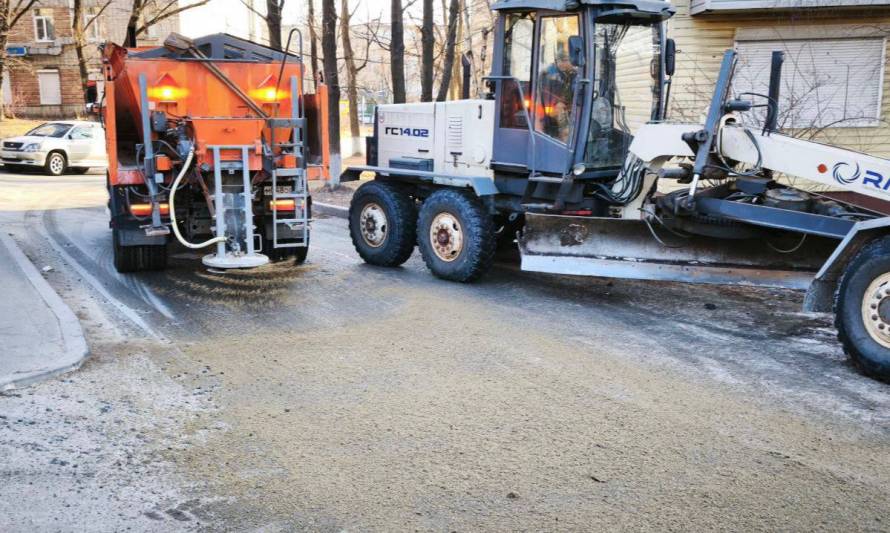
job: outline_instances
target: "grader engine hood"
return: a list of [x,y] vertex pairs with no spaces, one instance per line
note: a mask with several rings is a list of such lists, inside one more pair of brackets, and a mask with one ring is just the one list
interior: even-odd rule
[[494,131],[494,102],[489,100],[464,100],[456,101],[429,103],[384,105],[378,107],[376,128],[378,141],[378,159],[381,166],[400,169],[415,170],[457,176],[488,176],[492,154]]

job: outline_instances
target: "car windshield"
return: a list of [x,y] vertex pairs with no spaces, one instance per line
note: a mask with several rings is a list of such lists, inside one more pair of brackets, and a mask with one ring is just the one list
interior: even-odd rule
[[73,127],[69,124],[57,123],[46,123],[30,131],[26,134],[27,136],[48,137],[61,138]]

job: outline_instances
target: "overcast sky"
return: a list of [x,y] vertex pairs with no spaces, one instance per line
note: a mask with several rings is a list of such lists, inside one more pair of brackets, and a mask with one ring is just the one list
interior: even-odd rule
[[[191,38],[225,31],[244,37],[248,37],[251,18],[241,0],[211,0],[207,5],[183,12],[180,17],[182,33]],[[355,10],[354,21],[359,22],[380,17],[385,22],[389,22],[390,0],[350,0],[350,4]],[[306,0],[286,0],[283,18],[286,25],[306,20]],[[411,8],[412,13],[420,18],[420,2],[416,2]],[[317,15],[320,18],[321,0],[315,0]],[[254,0],[262,13],[266,2]],[[440,9],[438,0],[435,4],[438,18]],[[179,0],[183,5],[190,0]],[[339,0],[336,3],[339,9]]]

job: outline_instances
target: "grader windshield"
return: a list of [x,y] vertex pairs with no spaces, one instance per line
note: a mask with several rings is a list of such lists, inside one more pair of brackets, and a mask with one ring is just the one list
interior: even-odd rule
[[596,169],[620,166],[625,158],[633,133],[646,122],[660,118],[662,77],[661,72],[661,25],[635,25],[615,23],[596,23],[595,31],[594,83],[588,129],[584,147],[584,163],[587,168]]

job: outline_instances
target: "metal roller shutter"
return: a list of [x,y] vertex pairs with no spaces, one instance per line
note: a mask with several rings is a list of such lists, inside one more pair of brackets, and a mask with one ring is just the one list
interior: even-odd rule
[[[739,58],[732,89],[736,94],[747,91],[765,94],[768,88],[771,52],[775,50],[785,51],[780,107],[780,127],[795,129],[805,128],[877,126],[880,118],[882,85],[884,77],[885,38],[737,41],[736,46]],[[765,111],[756,114],[762,121]],[[755,99],[756,103],[764,103],[763,99]]]

